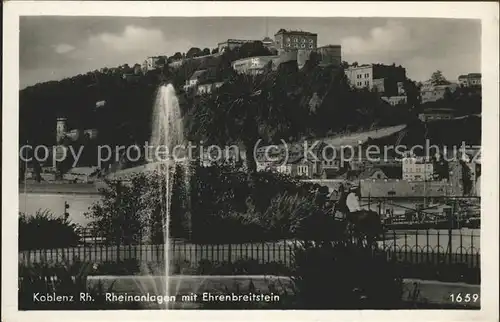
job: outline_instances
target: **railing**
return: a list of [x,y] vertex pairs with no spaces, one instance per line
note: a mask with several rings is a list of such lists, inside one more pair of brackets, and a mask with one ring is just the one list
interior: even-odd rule
[[[49,262],[70,264],[76,261],[83,261],[97,264],[106,263],[119,263],[132,260],[141,265],[163,266],[167,253],[170,264],[175,263],[195,267],[201,262],[222,263],[234,263],[240,261],[250,260],[255,263],[262,264],[276,263],[288,268],[293,268],[293,253],[295,248],[301,246],[300,241],[292,240],[222,244],[198,244],[178,239],[172,239],[168,246],[142,243],[114,245],[108,244],[102,239],[96,238],[92,240],[83,240],[82,244],[76,247],[72,247],[56,249],[36,249],[19,251],[19,262],[27,266],[37,263]],[[424,272],[441,275],[456,274],[458,280],[466,279],[478,283],[480,268],[480,253],[479,234],[472,230],[446,232],[426,230],[410,232],[386,232],[374,246],[373,250],[379,252],[385,252],[387,259],[397,261],[406,275],[419,276]]]

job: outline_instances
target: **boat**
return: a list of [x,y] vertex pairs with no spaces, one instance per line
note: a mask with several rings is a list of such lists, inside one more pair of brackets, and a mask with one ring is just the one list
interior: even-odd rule
[[466,219],[463,225],[463,227],[474,229],[479,229],[480,227],[480,217],[473,217]]
[[[419,222],[415,221],[407,221],[385,222],[384,227],[389,230],[417,230],[440,229],[449,229],[450,225],[449,221],[446,219],[441,219],[433,221],[423,221]],[[455,225],[454,229],[458,229],[461,225]]]

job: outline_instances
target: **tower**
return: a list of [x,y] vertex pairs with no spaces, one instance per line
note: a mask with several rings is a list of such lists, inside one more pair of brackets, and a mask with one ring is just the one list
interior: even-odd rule
[[63,117],[59,117],[61,118],[57,118],[56,127],[56,144],[58,144],[61,142],[65,135],[67,130],[67,123],[66,125],[67,118]]

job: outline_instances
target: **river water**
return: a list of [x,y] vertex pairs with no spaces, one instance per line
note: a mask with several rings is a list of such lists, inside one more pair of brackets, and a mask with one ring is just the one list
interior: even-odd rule
[[[70,220],[74,223],[84,226],[89,223],[89,219],[84,216],[84,212],[88,212],[93,203],[97,202],[101,196],[96,194],[70,193],[40,193],[20,192],[19,197],[19,211],[30,215],[35,214],[37,210],[48,210],[57,216],[61,216],[64,212],[64,203],[67,202],[70,207],[68,210]],[[391,232],[389,237],[384,244],[427,245],[433,247],[439,245],[446,247],[449,238],[447,230],[434,230],[424,231],[405,231]],[[479,248],[480,244],[480,229],[470,229],[464,228],[460,230],[454,230],[452,236],[453,248],[460,247],[468,248],[470,247]],[[404,207],[412,207],[411,202],[404,202]],[[376,209],[374,204],[372,210]]]
[[71,222],[84,226],[88,224],[89,220],[84,215],[84,213],[89,211],[89,207],[95,202],[99,200],[100,196],[96,194],[85,194],[79,193],[75,194],[39,193],[29,193],[19,192],[19,212],[33,215],[38,211],[42,211],[47,210],[53,213],[54,216],[62,216],[64,213],[64,205],[66,201],[70,207],[67,210]]

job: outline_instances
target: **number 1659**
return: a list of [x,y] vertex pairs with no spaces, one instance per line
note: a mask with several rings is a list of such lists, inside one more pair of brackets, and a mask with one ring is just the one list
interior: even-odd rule
[[463,293],[460,293],[456,294],[450,294],[450,299],[452,302],[459,303],[468,303],[472,302],[474,303],[478,301],[479,299],[479,294],[475,293],[471,294],[469,293],[461,294]]

